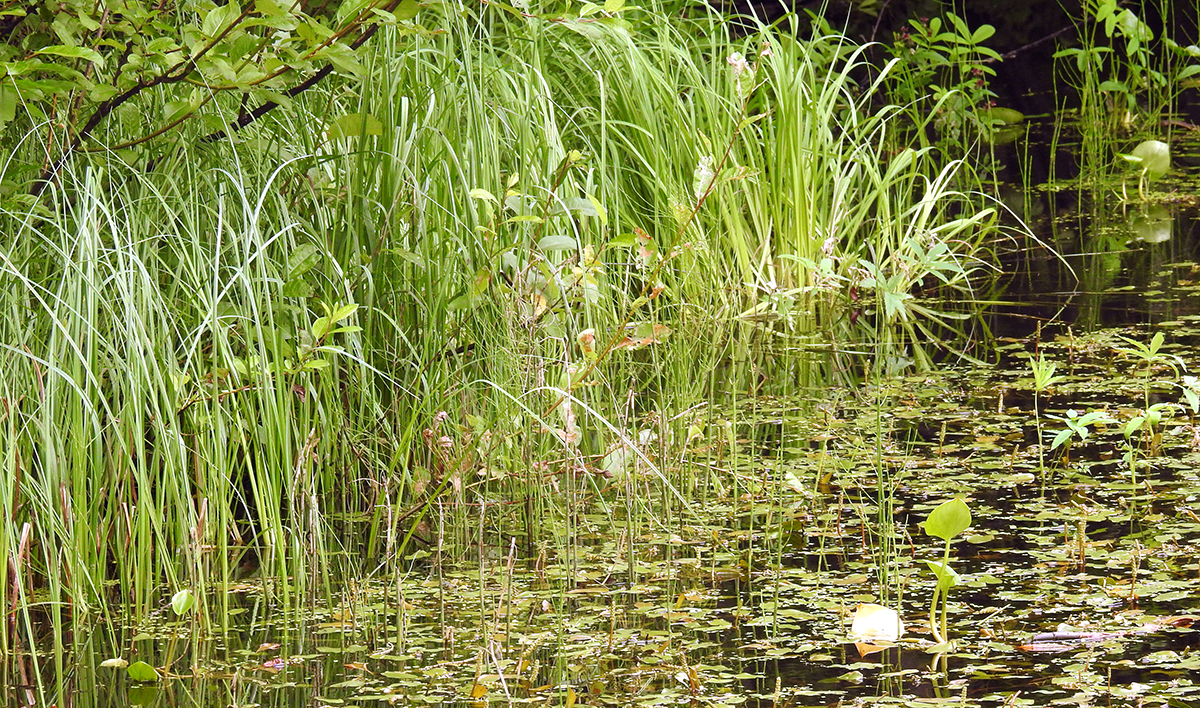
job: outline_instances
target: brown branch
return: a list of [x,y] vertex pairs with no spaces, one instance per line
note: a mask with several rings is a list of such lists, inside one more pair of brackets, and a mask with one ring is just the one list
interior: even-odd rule
[[[267,101],[251,111],[244,111],[226,128],[212,132],[200,139],[199,144],[206,144],[220,140],[248,126],[279,106],[277,102]],[[334,68],[332,64],[327,64],[315,74],[299,84],[285,91],[284,95],[291,98],[311,88],[326,78]],[[379,27],[376,23],[365,30],[349,44],[350,49],[356,50],[372,37]],[[390,0],[382,9],[387,12],[392,12],[399,5],[402,0]]]
[[82,129],[76,133],[62,155],[44,170],[40,178],[35,182],[30,191],[32,196],[36,197],[40,195],[100,123],[116,109],[145,90],[161,85],[181,82],[196,69],[197,63],[234,29],[244,21],[253,10],[253,5],[249,5],[235,20],[194,56],[175,65],[153,79],[142,80],[126,91],[103,102],[95,109]]

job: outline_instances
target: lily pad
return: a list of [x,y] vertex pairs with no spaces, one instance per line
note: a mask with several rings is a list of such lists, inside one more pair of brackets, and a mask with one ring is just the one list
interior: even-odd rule
[[1154,181],[1166,174],[1170,168],[1170,146],[1158,140],[1147,140],[1135,147],[1131,154],[1140,159],[1140,166],[1148,180]]

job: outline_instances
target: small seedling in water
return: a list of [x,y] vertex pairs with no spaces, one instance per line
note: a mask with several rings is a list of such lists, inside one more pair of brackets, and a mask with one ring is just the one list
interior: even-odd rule
[[[971,513],[966,503],[960,497],[941,504],[931,512],[924,523],[926,533],[941,538],[946,542],[942,562],[926,561],[927,565],[937,578],[931,601],[929,618],[931,631],[937,643],[930,651],[941,652],[950,649],[950,643],[947,637],[947,599],[949,589],[960,583],[960,576],[950,567],[950,541],[969,527],[972,522]],[[941,613],[940,626],[937,618],[937,610],[940,601]]]
[[1177,356],[1162,351],[1165,338],[1164,333],[1159,331],[1152,338],[1149,344],[1143,344],[1135,340],[1124,337],[1118,337],[1131,346],[1127,347],[1115,347],[1115,351],[1130,357],[1141,360],[1144,365],[1144,404],[1146,408],[1150,408],[1149,392],[1151,385],[1152,370],[1157,366],[1169,366],[1177,376],[1185,368],[1181,359]]
[[1109,419],[1104,411],[1091,411],[1082,415],[1073,410],[1068,410],[1065,417],[1051,415],[1050,417],[1064,423],[1067,427],[1056,435],[1052,444],[1052,449],[1066,446],[1063,457],[1069,459],[1070,443],[1073,438],[1077,438],[1081,443],[1089,437],[1092,425],[1109,421]]
[[1035,360],[1032,356],[1029,361],[1034,380],[1034,402],[1035,422],[1039,459],[1039,465],[1042,485],[1044,490],[1046,474],[1044,460],[1044,446],[1042,436],[1042,428],[1040,420],[1040,395],[1045,392],[1048,388],[1062,380],[1063,376],[1055,376],[1056,364],[1046,361],[1040,352]]

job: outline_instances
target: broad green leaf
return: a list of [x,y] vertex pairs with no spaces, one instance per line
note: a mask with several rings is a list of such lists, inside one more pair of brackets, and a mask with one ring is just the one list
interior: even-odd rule
[[311,332],[314,338],[319,341],[323,339],[328,333],[331,325],[328,317],[323,316],[317,318],[313,323],[311,327]]
[[1170,170],[1170,147],[1165,143],[1155,140],[1148,140],[1141,143],[1132,151],[1132,155],[1141,159],[1141,166],[1148,179],[1153,180],[1162,176]]
[[993,36],[995,33],[995,28],[991,25],[985,24],[976,29],[974,33],[971,36],[971,41],[976,44],[982,43]]
[[609,246],[621,248],[629,248],[637,245],[637,237],[632,233],[623,233],[612,237],[606,245]]
[[938,580],[937,585],[940,590],[947,590],[961,584],[961,576],[948,564],[943,564],[942,562],[926,560],[925,562]]
[[310,297],[314,292],[314,287],[307,281],[303,279],[294,279],[286,282],[280,294],[284,297],[296,297],[303,298]]
[[583,197],[575,197],[565,200],[565,210],[572,211],[584,216],[597,216],[598,214],[591,199]]
[[15,118],[17,103],[17,93],[9,87],[4,86],[0,86],[0,132],[10,122]]
[[241,13],[241,9],[236,3],[230,2],[229,4],[215,7],[207,13],[201,27],[201,32],[208,37],[215,37],[229,25],[231,21],[238,17]]
[[33,53],[36,55],[51,55],[64,57],[82,59],[103,66],[104,62],[103,57],[97,52],[89,48],[75,46],[59,45],[52,45],[40,49]]
[[359,306],[356,302],[338,306],[330,313],[329,318],[332,323],[337,323],[343,321],[353,315],[357,310]]
[[172,608],[177,616],[183,615],[195,605],[196,599],[189,589],[183,589],[176,593],[172,598],[171,602]]
[[416,16],[421,9],[420,3],[415,0],[403,0],[397,7],[393,13],[397,20],[402,21],[410,20]]
[[383,125],[380,120],[368,113],[353,113],[341,116],[330,123],[327,130],[327,134],[330,139],[334,139],[378,135],[383,135]]
[[578,250],[578,244],[574,238],[566,235],[559,234],[546,236],[538,241],[537,248],[543,252],[556,251],[573,251]]
[[131,706],[152,706],[158,701],[158,684],[143,684],[129,687],[125,697]]
[[1165,333],[1158,330],[1152,338],[1149,347],[1149,353],[1151,357],[1157,355],[1165,340]]
[[345,0],[339,7],[336,14],[336,18],[339,23],[344,23],[360,14],[364,10],[371,4],[371,0]]
[[971,513],[966,503],[959,497],[941,504],[930,513],[924,524],[926,533],[949,541],[970,526],[972,522]]
[[321,261],[321,250],[313,243],[305,243],[296,247],[289,256],[287,267],[287,279],[291,280],[300,277],[309,271]]
[[318,55],[332,64],[344,74],[361,79],[366,74],[366,70],[359,60],[353,49],[344,44],[339,43],[329,47]]
[[997,106],[986,109],[983,114],[986,118],[999,125],[1014,125],[1023,122],[1025,118],[1024,114],[1014,109]]
[[156,682],[159,680],[159,675],[156,669],[143,661],[138,661],[128,666],[127,673],[131,680],[141,683]]
[[469,191],[469,196],[473,199],[479,199],[493,202],[494,203],[499,203],[499,200],[488,190],[480,188],[474,188]]

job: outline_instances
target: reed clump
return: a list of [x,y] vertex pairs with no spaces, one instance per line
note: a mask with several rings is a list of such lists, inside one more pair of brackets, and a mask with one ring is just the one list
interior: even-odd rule
[[[858,348],[930,367],[937,341],[963,350],[997,220],[958,160],[929,145],[906,145],[886,89],[895,63],[872,67],[862,48],[820,24],[810,36],[786,25],[731,39],[720,16],[702,7],[681,15],[654,3],[564,15],[451,3],[426,7],[400,28],[383,29],[362,59],[368,79],[334,81],[296,99],[237,139],[204,145],[187,133],[162,154],[80,153],[64,168],[60,182],[35,199],[6,199],[0,255],[0,499],[3,584],[16,606],[45,608],[54,626],[117,611],[144,616],[162,603],[163,588],[201,588],[238,578],[246,544],[284,605],[327,593],[339,577],[394,571],[417,549],[451,557],[519,539],[527,551],[569,559],[581,509],[598,510],[614,527],[646,514],[671,524],[699,501],[737,486],[682,463],[708,424],[701,404],[760,387],[775,374],[792,387],[853,376],[864,364]],[[200,625],[220,625],[228,598],[218,593],[196,606]],[[8,169],[39,161],[35,140],[15,141]],[[28,612],[0,638],[1,647],[37,635]],[[227,118],[218,100],[204,109],[213,122]],[[122,116],[113,116],[113,145],[122,142]]]

